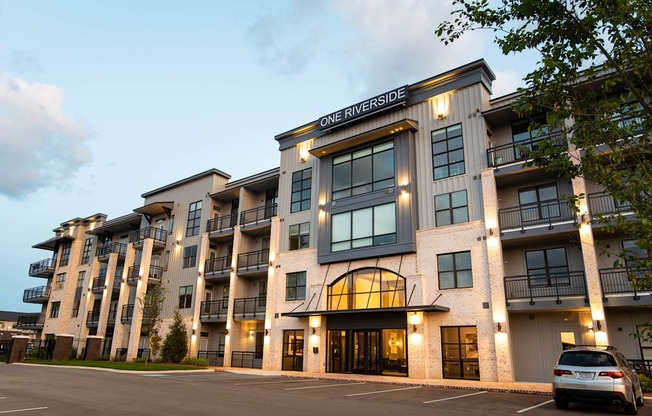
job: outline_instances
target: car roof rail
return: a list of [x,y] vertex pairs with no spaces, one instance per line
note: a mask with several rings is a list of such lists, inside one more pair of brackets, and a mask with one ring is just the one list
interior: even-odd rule
[[565,342],[566,349],[581,348],[597,348],[607,350],[616,350],[618,349],[611,345],[605,345],[585,344],[566,344]]

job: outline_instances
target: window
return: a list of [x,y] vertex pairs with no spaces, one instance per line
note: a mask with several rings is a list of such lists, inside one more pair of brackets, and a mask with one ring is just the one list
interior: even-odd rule
[[565,202],[560,202],[558,198],[557,188],[555,184],[547,184],[529,188],[519,189],[519,202],[523,224],[529,224],[543,222],[552,218],[557,218],[561,217],[561,206]]
[[442,351],[443,377],[457,379],[469,379],[480,380],[478,356],[477,331],[476,326],[462,326],[458,327],[441,327]]
[[183,261],[183,268],[186,268],[195,267],[196,263],[197,251],[197,247],[196,245],[194,246],[189,246],[184,248]]
[[174,215],[171,215],[169,221],[169,223],[168,234],[171,235],[173,234],[174,222]]
[[266,306],[267,292],[267,282],[266,280],[263,280],[259,281],[259,289],[258,306]]
[[186,237],[194,236],[199,234],[201,218],[202,201],[197,201],[189,205],[189,211],[187,227],[186,233]]
[[227,309],[228,307],[229,294],[230,290],[230,284],[229,286],[228,284],[223,286],[222,301],[223,299],[222,305],[223,309]]
[[388,270],[377,268],[364,268],[347,273],[328,286],[328,310],[337,310],[366,309],[400,307],[405,306],[405,278]]
[[181,286],[179,290],[179,301],[178,308],[183,309],[190,308],[192,303],[192,296],[193,288],[192,284],[187,286]]
[[302,272],[295,272],[286,274],[286,301],[305,300],[306,292],[306,271]]
[[570,285],[570,280],[565,249],[565,247],[531,251],[526,252],[526,258],[527,270],[530,287],[541,287],[565,285]]
[[464,154],[461,123],[453,126],[437,130],[432,133],[433,175],[435,180],[446,178],[463,174],[465,173]]
[[79,288],[83,287],[85,278],[86,271],[81,271],[78,273],[77,286],[75,287]]
[[303,371],[303,365],[304,335],[304,330],[283,330],[283,357],[282,370],[291,371]]
[[[534,119],[525,119],[517,121],[512,124],[512,137],[514,145],[515,156],[515,160],[528,159],[530,152],[536,149],[538,143],[546,139],[550,133],[544,117],[537,117]],[[534,127],[531,126],[534,122]]]
[[451,193],[436,195],[435,198],[435,205],[436,227],[467,222],[469,221],[468,215],[467,200],[467,194],[466,190]]
[[305,223],[297,224],[289,226],[289,251],[296,250],[310,247],[309,246],[309,236],[310,222]]
[[65,282],[66,273],[60,273],[56,275],[56,283],[61,283],[61,284]]
[[311,205],[311,187],[312,173],[310,168],[295,172],[294,172],[292,176],[291,208],[289,212],[293,213],[310,209]]
[[331,251],[334,252],[372,246],[377,246],[396,243],[397,239],[396,228],[396,203],[385,204],[353,211],[332,215],[332,228]]
[[442,254],[437,256],[438,263],[439,283],[440,290],[444,289],[461,288],[468,288],[473,286],[471,264],[471,258],[470,251],[456,253]]
[[[623,251],[625,255],[625,262],[626,268],[638,271],[639,268],[645,268],[645,262],[641,260],[647,260],[649,256],[647,250],[638,247],[636,240],[622,240]],[[641,272],[645,272],[642,269]]]
[[67,242],[63,244],[60,258],[60,262],[59,266],[67,266],[69,262],[70,255],[71,249],[71,242]]
[[59,314],[60,308],[60,301],[55,301],[57,302],[52,302],[50,314],[50,318],[57,318]]
[[71,317],[76,318],[74,317],[78,317],[80,305],[80,300],[74,300],[73,305],[71,312]]
[[332,179],[333,179],[332,198],[334,200],[362,194],[381,189],[394,187],[394,145],[391,141],[338,156],[333,158]]
[[81,264],[87,264],[90,262],[91,254],[92,242],[92,238],[87,238],[84,243],[84,245],[82,253]]

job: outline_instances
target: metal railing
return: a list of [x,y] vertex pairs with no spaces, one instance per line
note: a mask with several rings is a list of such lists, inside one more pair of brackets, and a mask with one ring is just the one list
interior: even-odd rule
[[266,305],[266,297],[252,297],[250,298],[242,298],[234,299],[234,318],[242,316],[243,318],[248,317],[254,317],[259,316],[264,317],[265,313]]
[[256,358],[257,353],[250,351],[232,351],[231,367],[246,368],[262,368],[262,358]]
[[226,319],[228,312],[228,300],[215,300],[213,301],[205,301],[201,302],[200,319]]
[[117,314],[117,310],[113,309],[115,310],[109,310],[107,321],[108,324],[111,325],[115,324]]
[[258,269],[262,267],[267,267],[269,262],[269,249],[260,250],[244,253],[238,255],[238,262],[237,264],[238,270],[243,270]]
[[504,283],[506,298],[509,305],[509,300],[524,299],[529,299],[531,304],[534,304],[534,298],[554,298],[557,303],[561,303],[560,299],[564,297],[582,296],[586,297],[587,293],[585,275],[583,271],[572,272],[554,273],[530,275],[505,277]]
[[257,224],[262,221],[268,220],[273,217],[277,215],[277,204],[268,205],[247,210],[242,212],[240,218],[240,224],[243,226],[253,224]]
[[133,231],[130,235],[130,242],[135,243],[139,243],[143,241],[147,238],[152,238],[157,242],[166,243],[168,233],[165,229],[154,227],[146,227],[136,231]]
[[36,287],[25,290],[23,296],[23,302],[26,302],[38,300],[47,300],[50,296],[50,292],[51,290],[49,286],[39,286],[41,287]]
[[100,317],[100,312],[98,311],[89,311],[87,314],[86,322],[86,326],[90,328],[91,327],[97,327],[99,323]]
[[640,270],[623,268],[612,268],[608,269],[600,269],[600,280],[603,296],[603,298],[610,294],[617,294],[630,293],[634,295],[634,299],[639,299],[638,295],[641,290],[640,285],[637,289],[636,279],[640,279],[644,283],[650,275],[651,270],[646,268],[641,268]]
[[569,206],[568,201],[560,199],[545,201],[539,203],[523,205],[499,210],[499,224],[501,232],[506,230],[515,229],[519,229],[524,230],[526,226],[547,225],[550,227],[557,223],[569,221],[577,221],[576,211]]
[[98,277],[93,279],[92,286],[92,292],[95,293],[100,293],[104,290],[106,282],[105,278],[103,277]]
[[109,242],[99,246],[96,250],[96,257],[104,257],[109,255],[112,253],[117,253],[122,256],[126,255],[127,244],[116,242]]
[[[140,277],[140,265],[135,265],[128,268],[127,277],[127,283],[131,285],[136,285]],[[161,266],[151,265],[149,267],[148,279],[161,279],[163,273],[163,269]]]
[[224,351],[204,350],[199,350],[197,356],[198,359],[206,359],[210,366],[224,366]]
[[627,201],[618,201],[613,196],[603,192],[599,192],[593,193],[587,195],[588,204],[591,215],[595,216],[598,215],[610,215],[620,213],[627,213],[632,212],[632,205]]
[[45,318],[44,314],[30,314],[28,315],[19,315],[17,319],[17,323],[15,324],[15,328],[20,329],[42,328],[44,324]]
[[222,274],[223,273],[227,273],[231,271],[232,256],[225,256],[221,257],[211,258],[205,260],[205,264],[204,271],[205,274],[214,273]]
[[123,305],[122,309],[121,318],[121,323],[126,324],[131,323],[133,317],[134,311],[134,304],[125,304],[127,305]]
[[550,134],[541,136],[528,140],[502,145],[487,149],[487,161],[489,167],[497,167],[519,161],[524,161],[528,159],[532,151],[536,149],[541,142],[551,140],[561,152],[567,149],[567,144],[562,140],[562,136],[560,132],[555,132]]
[[30,264],[29,275],[33,277],[50,273],[54,273],[55,267],[54,261],[51,257],[43,260],[36,262]]
[[211,219],[207,221],[207,232],[216,232],[221,231],[232,228],[236,225],[237,221],[237,216],[236,212],[231,214],[225,215],[215,218]]

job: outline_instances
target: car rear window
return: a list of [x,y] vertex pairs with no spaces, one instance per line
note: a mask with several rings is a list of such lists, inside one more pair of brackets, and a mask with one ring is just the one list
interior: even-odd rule
[[588,367],[595,366],[616,366],[617,364],[613,356],[607,353],[596,351],[597,352],[589,351],[575,351],[573,352],[566,352],[561,355],[559,362],[560,365],[567,365]]

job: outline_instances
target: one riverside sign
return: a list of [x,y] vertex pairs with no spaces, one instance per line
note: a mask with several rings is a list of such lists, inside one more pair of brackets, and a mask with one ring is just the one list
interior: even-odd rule
[[407,100],[409,89],[408,85],[392,90],[330,114],[319,118],[319,130],[325,130],[333,127],[353,120],[386,108],[390,107]]

